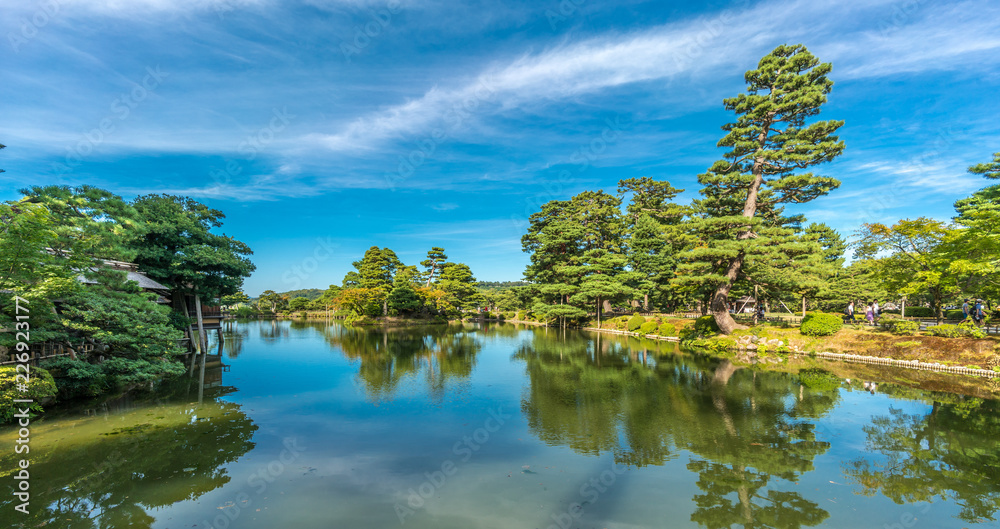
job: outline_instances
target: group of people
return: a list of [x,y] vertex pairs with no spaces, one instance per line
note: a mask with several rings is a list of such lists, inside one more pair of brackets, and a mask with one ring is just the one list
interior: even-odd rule
[[[971,320],[975,325],[980,326],[985,322],[987,316],[983,299],[970,300],[965,298],[962,308],[963,314],[963,323]],[[880,311],[879,302],[873,301],[863,307],[864,315],[863,320],[870,325],[875,325],[879,319]],[[850,301],[845,311],[845,322],[855,323],[857,321],[855,313],[855,306],[854,301]]]
[[963,314],[963,323],[971,319],[975,325],[979,326],[984,323],[986,316],[984,308],[984,303],[982,299],[976,299],[971,306],[970,303],[970,299],[966,298],[964,301],[962,308]]
[[[864,321],[870,325],[875,325],[879,317],[880,307],[878,301],[873,301],[866,304],[863,309],[864,311]],[[845,311],[845,322],[849,322],[853,323],[857,321],[855,315],[855,308],[854,301],[850,301]]]

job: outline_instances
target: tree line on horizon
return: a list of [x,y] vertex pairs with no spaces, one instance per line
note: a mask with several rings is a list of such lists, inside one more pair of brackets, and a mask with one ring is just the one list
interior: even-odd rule
[[352,263],[354,270],[348,271],[340,285],[333,285],[313,298],[302,295],[293,297],[267,289],[257,297],[253,308],[248,306],[250,299],[243,294],[224,298],[222,302],[228,305],[243,303],[245,307],[241,314],[248,315],[255,312],[290,313],[311,310],[335,310],[346,318],[348,322],[358,323],[369,322],[374,318],[392,316],[454,319],[465,312],[478,311],[486,301],[477,288],[477,282],[468,264],[450,262],[443,247],[432,247],[420,265],[405,265],[392,249],[373,246],[364,253],[361,259]]

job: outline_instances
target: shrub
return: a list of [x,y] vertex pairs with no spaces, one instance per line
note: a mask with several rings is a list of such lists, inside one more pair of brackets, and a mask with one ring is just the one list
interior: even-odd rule
[[614,319],[615,328],[618,330],[626,330],[628,320],[628,316],[622,316]]
[[842,317],[838,315],[823,313],[811,313],[806,315],[801,324],[800,329],[801,333],[810,336],[827,336],[832,335],[839,331],[843,325]]
[[954,309],[945,311],[944,315],[946,319],[951,320],[962,320],[966,317],[961,309]]
[[696,335],[695,327],[691,324],[686,324],[679,329],[678,330],[678,335],[681,340],[686,340],[690,337]]
[[[235,309],[232,313],[236,318],[248,318],[255,315],[256,313],[255,309],[247,305],[241,305]],[[183,328],[186,329],[186,326]]]
[[935,317],[934,310],[928,307],[906,307],[905,312],[905,316],[910,317],[922,317],[920,318]]
[[185,331],[192,322],[193,321],[182,312],[173,310],[169,314],[169,324],[176,329],[183,331]]
[[927,331],[934,336],[952,338],[965,336],[965,330],[958,325],[950,324],[941,324],[943,325],[928,326]]
[[706,315],[706,316],[702,316],[696,319],[694,325],[694,330],[697,334],[702,335],[714,334],[719,332],[719,328],[713,315]]
[[662,336],[677,336],[677,331],[676,327],[672,324],[668,323],[662,323],[658,329],[658,334]]
[[525,319],[525,313],[522,311],[517,311],[515,315],[517,320],[520,321],[524,321]]
[[640,315],[635,315],[627,320],[627,330],[631,332],[637,331],[646,321],[644,317]]
[[935,336],[951,338],[964,337],[979,339],[985,338],[987,335],[985,331],[971,322],[968,322],[957,325],[951,324],[945,324],[927,327],[928,332]]
[[902,320],[892,319],[894,320],[884,320],[880,322],[881,328],[896,335],[914,335],[919,329],[919,323],[914,321]]
[[657,332],[659,325],[654,321],[645,322],[640,326],[639,331],[642,334],[653,334]]
[[15,366],[2,366],[0,370],[0,423],[11,421],[17,410],[13,399],[30,399],[34,401],[28,406],[32,412],[42,412],[41,401],[55,396],[57,392],[55,383],[51,374],[44,369],[32,366],[26,392],[18,391],[16,377],[17,372]]
[[963,329],[966,336],[973,338],[980,339],[984,338],[988,335],[983,329],[977,326],[971,322],[959,323],[959,327]]

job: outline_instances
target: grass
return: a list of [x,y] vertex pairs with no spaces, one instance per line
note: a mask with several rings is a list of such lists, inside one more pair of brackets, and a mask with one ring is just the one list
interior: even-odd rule
[[774,326],[764,326],[756,334],[772,339],[777,338],[802,351],[809,352],[827,352],[856,354],[905,360],[958,364],[983,369],[990,369],[989,361],[1000,353],[1000,340],[990,337],[981,339],[963,338],[946,338],[931,336],[897,336],[869,327],[846,327],[832,336],[822,337],[814,337],[802,335],[797,328]]

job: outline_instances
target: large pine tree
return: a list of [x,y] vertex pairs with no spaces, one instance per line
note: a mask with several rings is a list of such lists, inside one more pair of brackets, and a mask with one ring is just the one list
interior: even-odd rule
[[792,258],[815,249],[793,236],[802,219],[783,216],[783,205],[808,202],[838,187],[838,180],[801,171],[834,158],[843,152],[844,143],[834,134],[844,121],[818,121],[807,125],[806,120],[819,114],[834,83],[826,77],[832,65],[821,63],[802,45],[781,45],[760,60],[757,69],[746,72],[747,92],[724,100],[725,107],[737,115],[737,120],[722,127],[727,133],[717,144],[730,150],[705,173],[698,176],[703,197],[695,203],[698,212],[691,224],[700,244],[685,255],[686,262],[680,268],[676,284],[699,284],[712,288],[711,311],[720,329],[727,334],[738,327],[728,311],[730,290],[745,275],[744,264],[748,262],[777,262],[782,254]]

